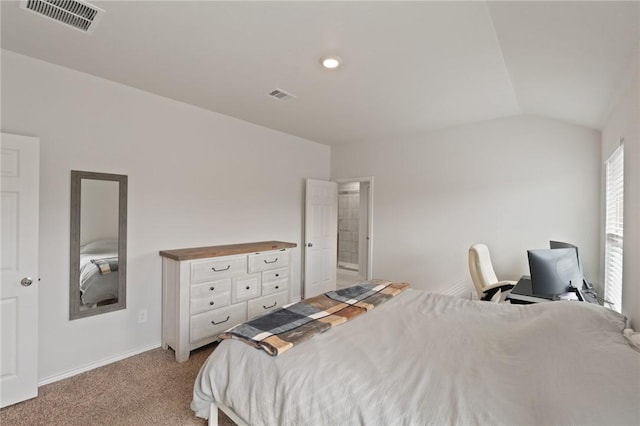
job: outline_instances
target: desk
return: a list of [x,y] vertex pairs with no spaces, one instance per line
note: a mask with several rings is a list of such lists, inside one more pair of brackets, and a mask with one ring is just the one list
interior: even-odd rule
[[[526,304],[550,302],[560,300],[558,299],[553,299],[542,297],[533,293],[531,281],[530,277],[525,275],[521,277],[517,284],[506,298],[508,300],[513,304]],[[586,302],[599,304],[597,297],[594,292],[585,292],[581,291],[576,293],[578,297],[579,301],[586,301]]]

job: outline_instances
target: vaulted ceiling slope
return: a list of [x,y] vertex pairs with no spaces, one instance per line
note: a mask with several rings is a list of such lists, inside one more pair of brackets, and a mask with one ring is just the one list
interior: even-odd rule
[[[436,129],[520,114],[533,114],[600,129],[630,65],[638,59],[640,32],[639,2],[478,2],[418,2],[380,1],[370,2],[114,1],[92,2],[107,11],[93,33],[88,35],[20,9],[18,1],[2,1],[2,48],[87,73],[325,144],[388,140]],[[331,53],[343,58],[343,65],[334,71],[321,68],[318,58]],[[276,87],[297,97],[283,102],[268,95]]]

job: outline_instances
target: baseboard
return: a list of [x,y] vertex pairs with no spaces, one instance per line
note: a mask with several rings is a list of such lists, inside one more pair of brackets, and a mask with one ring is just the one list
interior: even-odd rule
[[59,374],[43,378],[38,381],[38,386],[41,386],[56,382],[82,373],[88,371],[122,360],[160,347],[161,343],[158,343],[135,349],[131,351],[100,360]]

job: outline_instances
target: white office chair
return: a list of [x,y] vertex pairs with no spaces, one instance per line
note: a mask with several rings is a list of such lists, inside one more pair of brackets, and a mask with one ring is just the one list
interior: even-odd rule
[[503,301],[508,292],[515,286],[516,281],[498,280],[493,268],[488,248],[485,244],[473,244],[469,250],[469,268],[472,280],[478,293],[479,299],[496,302]]

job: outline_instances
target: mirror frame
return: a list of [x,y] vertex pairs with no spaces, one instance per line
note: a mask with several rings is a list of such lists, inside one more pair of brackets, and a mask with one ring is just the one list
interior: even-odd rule
[[[118,310],[126,309],[127,236],[127,183],[128,177],[124,175],[81,171],[71,170],[70,225],[70,271],[69,304],[69,319],[73,320]],[[81,306],[79,292],[80,268],[81,190],[81,183],[83,179],[115,181],[119,183],[118,200],[118,281],[118,302],[108,305],[98,306],[83,311],[79,310]]]

